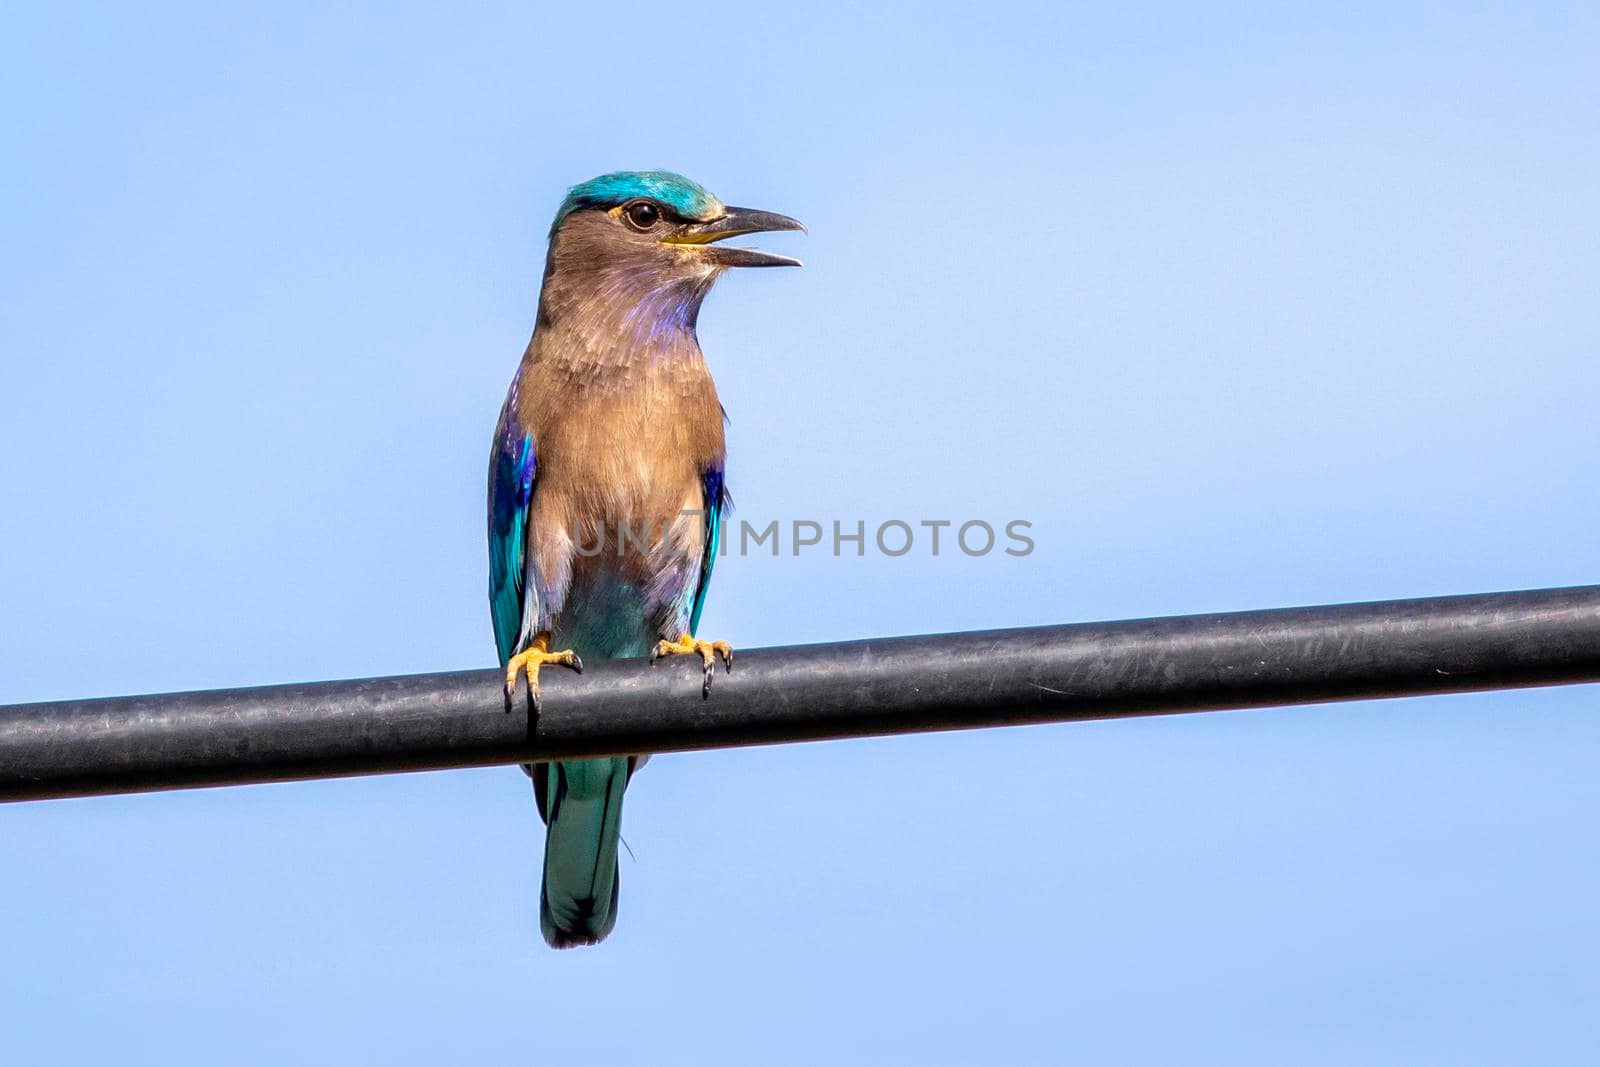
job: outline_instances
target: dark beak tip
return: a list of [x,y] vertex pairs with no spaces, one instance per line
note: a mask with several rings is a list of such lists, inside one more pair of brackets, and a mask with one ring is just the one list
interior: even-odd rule
[[793,218],[777,213],[756,209],[736,207],[728,207],[724,219],[724,224],[741,230],[747,233],[792,231],[803,233],[808,232],[804,224]]

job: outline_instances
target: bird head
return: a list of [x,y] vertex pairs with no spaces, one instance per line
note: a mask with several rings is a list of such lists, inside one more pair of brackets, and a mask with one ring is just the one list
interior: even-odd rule
[[703,187],[680,175],[664,171],[612,172],[571,188],[552,226],[552,243],[568,253],[581,253],[597,264],[624,261],[696,275],[731,267],[800,266],[797,259],[756,250],[718,245],[725,239],[766,231],[804,231],[803,225],[791,218],[766,211],[726,206]]
[[769,212],[726,206],[701,186],[677,174],[653,171],[612,173],[575,186],[569,192],[554,221],[540,302],[540,323],[582,336],[586,347],[620,352],[692,338],[700,305],[717,278],[730,267],[798,266],[800,261],[781,255],[719,244],[722,240],[756,232],[805,229],[797,220]]

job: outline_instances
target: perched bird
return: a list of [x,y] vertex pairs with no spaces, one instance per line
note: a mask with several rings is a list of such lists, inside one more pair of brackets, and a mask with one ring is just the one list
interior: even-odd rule
[[[708,696],[717,656],[731,671],[732,648],[695,638],[714,561],[725,494],[724,414],[696,337],[697,312],[716,279],[729,267],[800,265],[789,257],[715,244],[727,238],[763,231],[804,229],[783,215],[726,206],[697,183],[668,172],[618,172],[572,187],[553,223],[534,332],[507,395],[494,436],[489,473],[488,525],[491,613],[510,706],[522,674],[537,714],[540,667],[554,663],[581,672],[583,660],[698,654]],[[547,826],[539,918],[544,939],[556,948],[597,943],[615,926],[618,890],[617,852],[624,788],[644,756],[529,764],[539,813]]]

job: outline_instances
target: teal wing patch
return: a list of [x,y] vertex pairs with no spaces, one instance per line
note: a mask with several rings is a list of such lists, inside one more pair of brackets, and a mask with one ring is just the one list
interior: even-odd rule
[[535,479],[537,464],[533,436],[522,433],[513,424],[503,426],[497,440],[491,467],[488,509],[488,535],[490,562],[490,608],[500,661],[503,666],[514,653],[523,629],[527,598],[526,582],[527,520]]
[[706,525],[703,543],[705,547],[701,563],[699,581],[694,593],[689,628],[691,634],[697,634],[715,560],[720,550],[722,530],[721,520],[727,503],[723,468],[719,466],[708,469],[703,476],[704,511]]

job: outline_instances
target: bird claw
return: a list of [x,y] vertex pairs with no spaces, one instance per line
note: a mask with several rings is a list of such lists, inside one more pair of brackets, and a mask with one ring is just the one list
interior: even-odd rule
[[507,710],[511,710],[520,674],[527,678],[531,710],[537,715],[543,710],[539,684],[539,671],[542,666],[551,664],[565,666],[580,674],[584,671],[581,658],[571,649],[554,652],[549,651],[550,633],[540,633],[530,647],[514,655],[507,663],[504,688]]
[[702,658],[703,676],[702,695],[703,699],[709,698],[716,661],[720,657],[727,673],[731,673],[733,649],[726,641],[701,641],[686,633],[676,641],[661,640],[653,648],[648,659],[652,663],[665,656],[683,654],[697,654]]

